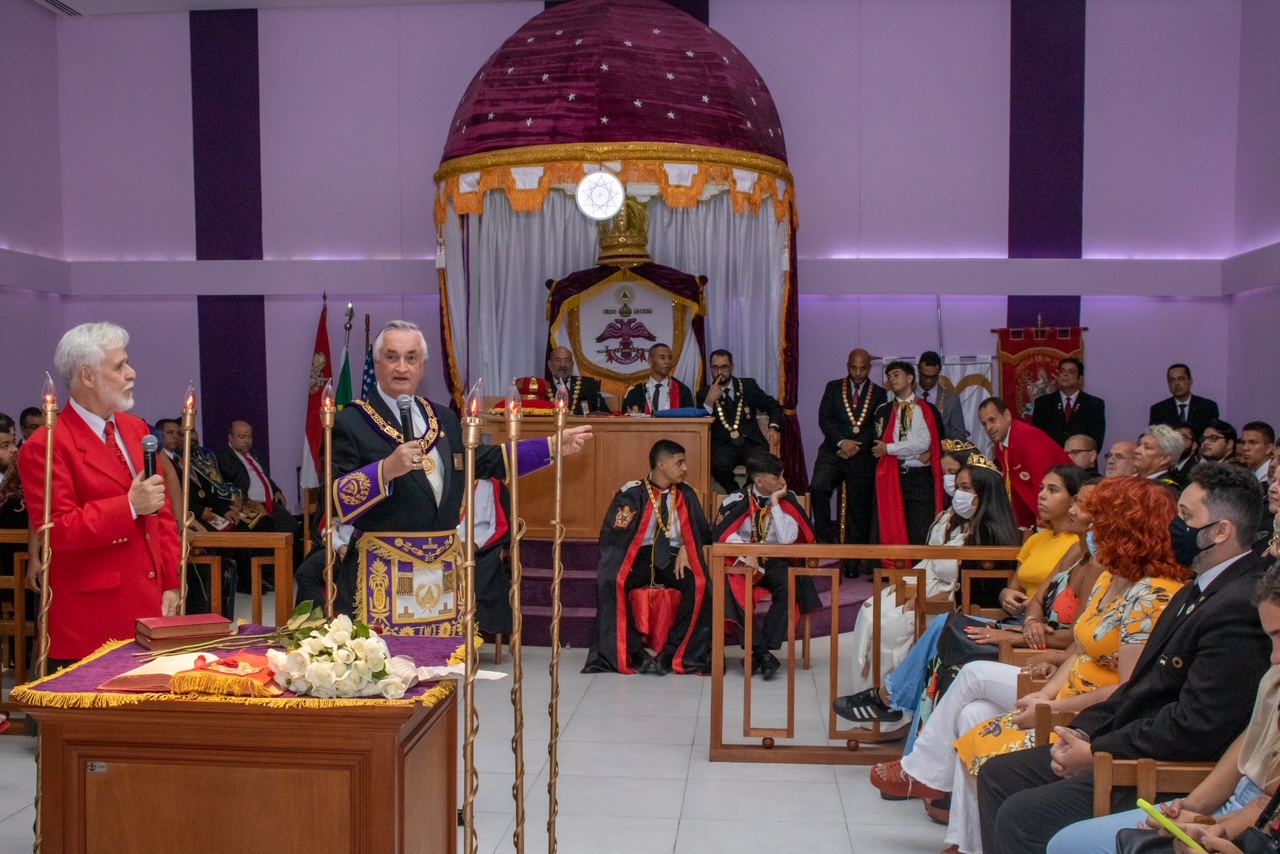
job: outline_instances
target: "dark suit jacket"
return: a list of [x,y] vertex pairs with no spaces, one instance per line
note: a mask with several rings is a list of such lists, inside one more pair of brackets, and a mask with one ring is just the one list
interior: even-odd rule
[[1250,551],[1227,568],[1203,593],[1190,613],[1178,613],[1193,601],[1190,582],[1174,596],[1156,624],[1129,681],[1105,701],[1082,712],[1071,725],[1091,735],[1094,752],[1106,751],[1121,759],[1148,757],[1172,761],[1213,761],[1220,757],[1250,719],[1259,680],[1269,667],[1270,641],[1262,628],[1252,597],[1265,565]]
[[[570,414],[582,414],[582,404],[586,403],[588,412],[611,412],[601,392],[601,385],[599,380],[593,377],[571,376],[568,380],[570,400]],[[557,387],[555,379],[549,379],[553,402]]]
[[1059,392],[1039,396],[1034,401],[1031,423],[1051,437],[1060,446],[1065,446],[1066,441],[1071,435],[1084,434],[1094,438],[1100,453],[1105,453],[1104,439],[1106,426],[1105,403],[1102,399],[1082,391],[1077,395],[1070,422],[1065,419],[1062,396]]
[[[721,406],[725,419],[731,426],[738,419],[739,437],[736,441],[731,437],[730,432],[713,408],[713,420],[711,428],[711,442],[713,446],[729,444],[767,447],[767,441],[760,429],[757,419],[758,412],[767,413],[771,425],[776,425],[780,431],[785,423],[785,413],[780,403],[761,389],[754,379],[733,377],[732,381],[734,398],[731,406]],[[696,404],[703,407],[710,387],[706,386],[698,392]],[[741,419],[736,418],[741,409]]]
[[[631,387],[625,395],[622,405],[622,412],[629,412],[633,410],[646,413],[646,407],[649,403],[647,392],[647,377],[646,380]],[[674,384],[673,389],[678,391],[679,399],[678,407],[673,403],[672,408],[682,408],[696,406],[694,393],[687,386],[674,377],[668,377],[667,381]]]
[[[247,497],[250,484],[250,471],[240,459],[238,455],[230,446],[226,446],[217,452],[218,465],[224,479],[233,485]],[[284,494],[271,477],[270,473],[263,462],[256,458],[270,484],[273,494],[278,493]]]
[[[1209,422],[1219,418],[1219,410],[1216,401],[1192,395],[1188,407],[1186,423],[1190,425],[1199,433],[1207,427]],[[1168,397],[1151,406],[1149,413],[1149,424],[1165,424],[1176,427],[1180,424],[1177,404],[1173,397]]]
[[857,418],[866,406],[866,416],[856,430],[844,402],[844,394],[847,389],[852,406],[852,391],[849,387],[850,381],[847,376],[827,383],[819,409],[819,425],[825,437],[819,451],[834,454],[838,452],[840,440],[850,439],[861,444],[861,451],[848,462],[863,469],[867,473],[874,472],[876,461],[871,452],[872,446],[879,437],[876,433],[874,416],[877,409],[887,402],[887,393],[883,387],[867,380],[865,396],[853,414]]

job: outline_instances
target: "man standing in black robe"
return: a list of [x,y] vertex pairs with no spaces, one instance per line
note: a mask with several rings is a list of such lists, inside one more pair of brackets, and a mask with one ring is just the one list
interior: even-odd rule
[[[649,453],[650,472],[645,480],[628,482],[615,497],[604,518],[600,538],[597,611],[594,635],[583,672],[657,673],[709,673],[710,667],[711,630],[710,583],[702,552],[712,534],[696,492],[684,482],[687,474],[685,448],[669,440],[658,440]],[[680,599],[666,643],[656,652],[647,651],[633,612],[631,592],[658,585],[678,591]]]

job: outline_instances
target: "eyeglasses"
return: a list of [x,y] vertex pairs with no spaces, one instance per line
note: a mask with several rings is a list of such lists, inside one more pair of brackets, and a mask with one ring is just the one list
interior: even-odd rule
[[1225,436],[1221,435],[1209,434],[1204,434],[1201,438],[1202,443],[1206,442],[1217,441],[1225,441]]

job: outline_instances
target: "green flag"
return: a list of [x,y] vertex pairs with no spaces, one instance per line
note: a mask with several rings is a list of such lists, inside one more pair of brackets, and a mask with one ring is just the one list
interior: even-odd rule
[[341,370],[339,382],[335,394],[335,403],[339,411],[353,400],[352,390],[352,385],[349,362],[349,353],[344,351],[344,358]]

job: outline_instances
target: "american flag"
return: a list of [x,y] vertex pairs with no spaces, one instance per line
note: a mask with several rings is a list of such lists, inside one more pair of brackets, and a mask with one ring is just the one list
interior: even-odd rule
[[362,377],[361,398],[367,400],[375,393],[376,383],[372,346],[367,349]]

